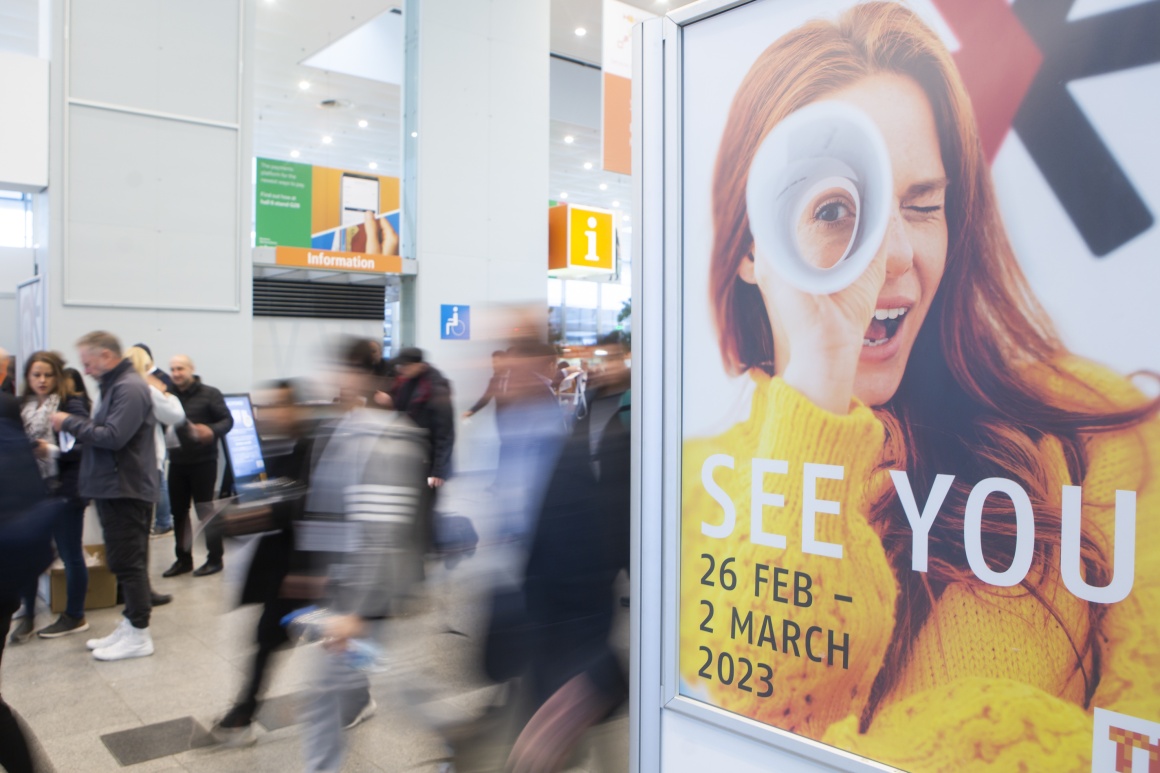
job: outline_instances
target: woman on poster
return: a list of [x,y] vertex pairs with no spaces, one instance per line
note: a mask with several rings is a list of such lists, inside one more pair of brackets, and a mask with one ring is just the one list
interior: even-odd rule
[[[688,691],[730,711],[908,770],[1090,770],[1096,707],[1160,722],[1160,637],[1153,628],[1160,595],[1160,543],[1151,532],[1160,497],[1152,477],[1160,451],[1157,405],[1123,377],[1067,351],[1027,284],[1005,232],[966,89],[945,46],[913,12],[893,2],[854,6],[835,21],[811,21],[776,40],[753,64],[733,99],[714,171],[710,295],[723,359],[732,374],[748,374],[756,384],[748,419],[709,439],[686,441],[683,459],[681,674]],[[764,139],[788,116],[818,101],[840,102],[869,116],[885,143],[893,178],[893,206],[883,239],[867,269],[848,288],[813,295],[788,282],[751,233],[746,194],[751,167]],[[1083,600],[1064,582],[1066,562],[1079,563],[1084,584],[1103,589],[1129,566],[1115,529],[1117,490],[1136,492],[1135,571],[1131,594],[1114,604]],[[1017,496],[985,495],[980,522],[969,520],[973,488],[994,478],[1013,481],[1030,502],[1035,534],[1028,572],[1009,588],[981,581],[1018,564],[1026,536]],[[816,238],[854,233],[858,202],[830,190],[806,207],[801,226]],[[766,690],[727,685],[703,665],[706,649],[769,664]],[[835,633],[848,647],[824,663],[799,653],[799,642],[782,640],[782,621]],[[752,578],[759,563],[809,576],[809,607],[795,603],[793,581],[780,599]],[[803,522],[806,465],[840,467],[842,477],[816,476],[816,500],[840,503],[840,512]],[[1064,538],[1065,486],[1083,490],[1080,549],[1070,551]],[[749,582],[744,598],[707,578],[704,568],[727,557]],[[739,635],[732,610],[776,619],[772,638]],[[803,529],[816,544],[841,546],[840,557],[802,550]],[[917,570],[915,524],[927,527],[925,570]],[[752,533],[764,516],[765,530],[788,536],[787,549],[770,548],[767,534]],[[737,524],[727,536],[715,536],[732,507]],[[774,490],[785,499],[754,518]],[[943,494],[930,521],[922,507]],[[706,601],[718,617],[705,626]],[[765,462],[784,459],[788,473]],[[981,548],[986,567],[971,558]]]

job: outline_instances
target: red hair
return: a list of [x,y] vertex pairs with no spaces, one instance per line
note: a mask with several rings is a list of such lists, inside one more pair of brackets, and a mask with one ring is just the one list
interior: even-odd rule
[[[912,572],[910,529],[893,488],[873,505],[871,516],[901,586],[893,637],[861,722],[864,730],[901,675],[913,643],[943,590],[952,582],[979,585],[965,559],[962,512],[972,484],[992,475],[1019,481],[1028,492],[1035,512],[1037,570],[1022,586],[1055,617],[1076,652],[1075,668],[1083,673],[1087,704],[1098,682],[1103,605],[1088,604],[1087,626],[1072,631],[1048,600],[1042,584],[1059,576],[1046,569],[1059,549],[1058,481],[1053,481],[1039,444],[1047,436],[1059,440],[1072,483],[1082,483],[1088,465],[1083,433],[1114,431],[1134,426],[1156,411],[1156,401],[1125,410],[1105,400],[1103,412],[1064,404],[1059,392],[1025,378],[1030,369],[1049,372],[1089,406],[1099,395],[1059,365],[1067,353],[1021,272],[1004,230],[967,92],[946,47],[915,13],[898,4],[881,2],[855,6],[834,22],[817,19],[789,32],[766,49],[752,66],[735,95],[721,143],[713,180],[713,223],[710,290],[721,352],[728,369],[736,375],[756,368],[773,375],[774,341],[764,299],[756,286],[739,279],[739,268],[753,254],[745,198],[749,167],[760,144],[775,125],[797,109],[873,74],[892,73],[912,78],[925,92],[934,116],[949,184],[946,193],[948,248],[945,272],[896,393],[886,405],[876,407],[889,435],[881,468],[906,469],[919,502],[929,493],[936,472],[954,472],[956,481],[931,532],[929,572]],[[991,498],[983,524],[989,555],[998,567],[1010,565],[1014,551],[1015,522],[1011,505]],[[1097,586],[1109,582],[1109,564],[1086,532],[1081,553],[1086,581]]]

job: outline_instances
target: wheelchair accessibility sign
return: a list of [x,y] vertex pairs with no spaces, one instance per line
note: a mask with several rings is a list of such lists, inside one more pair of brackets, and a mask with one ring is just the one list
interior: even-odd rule
[[441,338],[445,340],[470,340],[470,307],[466,305],[451,305],[443,304],[441,308]]

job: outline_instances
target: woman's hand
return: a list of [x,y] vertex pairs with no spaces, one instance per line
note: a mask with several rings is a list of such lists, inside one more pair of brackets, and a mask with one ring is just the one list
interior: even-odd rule
[[33,449],[34,456],[38,459],[48,459],[51,455],[51,451],[50,446],[45,440],[37,440]]
[[780,330],[785,340],[776,342],[788,348],[788,357],[780,374],[786,382],[823,409],[842,416],[848,413],[853,395],[856,372],[866,330],[873,316],[879,295],[886,279],[886,253],[882,249],[863,274],[849,287],[830,295],[814,295],[798,290],[778,274],[770,262],[758,256],[752,261],[753,279],[762,292],[773,326]]

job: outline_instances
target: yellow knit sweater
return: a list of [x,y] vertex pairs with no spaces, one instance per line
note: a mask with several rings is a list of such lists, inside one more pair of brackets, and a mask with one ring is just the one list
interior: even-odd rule
[[[902,676],[879,707],[867,733],[858,733],[858,722],[892,636],[898,585],[878,535],[867,522],[870,505],[892,482],[884,472],[875,473],[884,440],[884,427],[873,411],[859,404],[845,417],[824,412],[778,378],[758,377],[750,418],[717,437],[685,444],[683,464],[680,672],[687,693],[729,710],[907,770],[1090,771],[1093,713],[1083,708],[1083,684],[1069,640],[1046,608],[1017,586],[1005,589],[967,582],[946,588],[919,635]],[[1083,485],[1083,522],[1111,560],[1114,518],[1115,489],[1134,490],[1138,495],[1135,582],[1130,597],[1107,610],[1100,684],[1092,706],[1160,722],[1160,541],[1154,532],[1160,493],[1150,479],[1160,452],[1160,422],[1154,419],[1130,431],[1088,437],[1089,467],[1085,481],[1071,482],[1058,441],[1041,442],[1056,492],[1062,484]],[[1069,360],[1065,366],[1093,389],[1089,395],[1073,395],[1057,376],[1037,376],[1052,393],[1088,408],[1139,405],[1143,396],[1122,377],[1085,361]],[[802,552],[803,465],[807,463],[843,466],[843,480],[818,480],[817,498],[840,502],[841,515],[816,515],[814,538],[842,545],[843,559]],[[763,508],[763,531],[787,536],[786,549],[756,545],[750,540],[751,464],[753,458],[788,461],[788,473],[764,475],[764,492],[784,494],[784,506]],[[1074,598],[1061,583],[1058,552],[1050,565],[1031,570],[1048,574],[1042,589],[1081,643],[1087,631],[1087,603]],[[734,468],[717,465],[711,478],[736,505],[736,526],[729,538],[705,537],[701,527],[722,524],[725,511],[702,483],[703,462],[718,453],[732,456]],[[810,576],[809,607],[794,605],[794,571]],[[843,643],[848,634],[848,651],[829,649],[829,641]],[[789,570],[778,578],[784,585],[774,589],[774,568]],[[914,492],[921,510],[927,492]],[[769,581],[757,586],[755,570]]]

